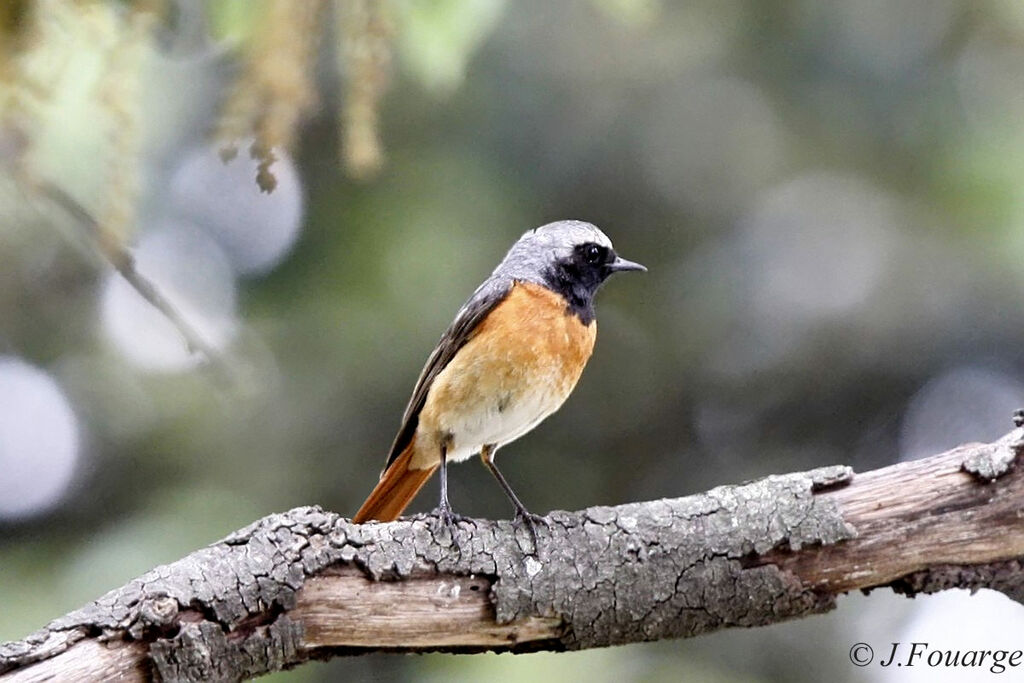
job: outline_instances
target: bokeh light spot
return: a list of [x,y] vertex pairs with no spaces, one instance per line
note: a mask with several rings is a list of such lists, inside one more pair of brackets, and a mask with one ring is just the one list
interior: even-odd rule
[[275,189],[268,193],[261,192],[256,183],[257,162],[251,158],[243,146],[235,158],[225,164],[215,147],[207,147],[187,154],[173,173],[170,185],[170,212],[208,233],[222,248],[237,274],[261,274],[270,270],[286,256],[298,236],[303,217],[303,200],[299,176],[289,156],[283,150],[273,150],[277,159],[270,169],[277,181]]
[[1024,382],[1012,375],[989,368],[972,365],[963,365],[948,370],[930,379],[910,400],[901,426],[900,441],[901,460],[910,460],[935,454],[964,443],[993,440],[1011,429],[1010,417],[1013,411],[1024,406]]
[[[138,271],[152,282],[205,341],[215,348],[224,348],[237,330],[235,284],[232,271],[218,244],[206,235],[186,224],[165,223],[143,237],[134,253]],[[187,369],[199,361],[198,355],[190,353],[183,337],[170,321],[116,273],[109,273],[102,295],[102,323],[105,334],[130,362],[145,370],[169,372]]]
[[30,517],[51,509],[61,501],[72,482],[81,451],[80,432],[77,419],[60,387],[47,373],[11,356],[0,356],[0,517],[11,519]]
[[750,279],[750,293],[756,309],[767,318],[789,320],[846,313],[864,304],[884,272],[891,249],[891,235],[896,229],[894,210],[887,196],[855,177],[823,173],[804,176],[767,192],[743,220],[739,247],[748,266],[745,271]]

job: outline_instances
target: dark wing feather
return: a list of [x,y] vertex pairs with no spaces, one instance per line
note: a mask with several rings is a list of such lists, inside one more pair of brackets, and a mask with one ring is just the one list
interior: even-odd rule
[[513,284],[511,280],[494,278],[486,280],[462,307],[449,327],[444,333],[425,364],[403,416],[402,425],[390,450],[385,469],[397,458],[411,441],[418,424],[418,415],[423,407],[429,390],[435,378],[449,363],[455,355],[474,335],[479,324],[508,294]]

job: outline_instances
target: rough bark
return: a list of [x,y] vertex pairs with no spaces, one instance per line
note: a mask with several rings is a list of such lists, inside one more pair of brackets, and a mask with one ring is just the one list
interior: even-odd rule
[[377,649],[450,651],[572,649],[695,635],[730,626],[756,626],[830,610],[841,592],[887,586],[911,595],[954,587],[992,587],[1020,600],[1024,593],[1024,476],[1013,460],[1024,445],[1024,430],[1018,429],[994,443],[963,446],[943,454],[858,475],[842,465],[768,478],[740,486],[725,486],[694,496],[552,514],[548,525],[539,527],[535,546],[528,531],[507,521],[461,522],[456,541],[432,517],[359,525],[313,506],[272,515],[170,565],[159,567],[20,641],[0,645],[0,681],[69,680],[237,680],[318,658]]

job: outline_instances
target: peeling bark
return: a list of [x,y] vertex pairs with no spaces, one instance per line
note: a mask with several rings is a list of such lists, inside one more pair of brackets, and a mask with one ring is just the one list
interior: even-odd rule
[[536,548],[528,531],[507,521],[460,522],[456,542],[432,517],[359,525],[313,506],[271,515],[172,564],[158,567],[20,641],[0,644],[0,681],[109,680],[115,671],[123,680],[232,681],[299,664],[305,660],[374,649],[447,651],[575,649],[694,635],[732,626],[757,626],[830,610],[841,592],[887,586],[910,595],[956,587],[991,587],[1019,600],[1024,593],[1024,520],[1024,475],[1014,465],[1024,434],[1019,428],[995,443],[964,446],[941,455],[857,475],[842,465],[771,477],[740,486],[725,486],[691,497],[551,514],[549,525],[538,527]]

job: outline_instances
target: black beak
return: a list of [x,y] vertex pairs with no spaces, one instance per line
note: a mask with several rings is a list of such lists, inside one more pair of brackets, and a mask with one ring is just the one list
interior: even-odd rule
[[610,272],[629,271],[641,271],[646,272],[647,268],[641,264],[618,257],[607,266]]

